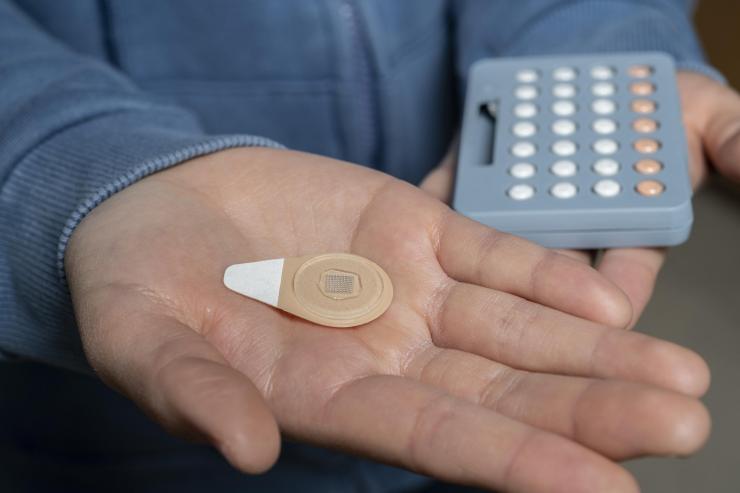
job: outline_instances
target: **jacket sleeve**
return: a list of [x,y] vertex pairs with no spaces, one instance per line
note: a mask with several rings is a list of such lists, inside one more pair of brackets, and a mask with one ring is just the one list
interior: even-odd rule
[[723,77],[706,62],[691,22],[694,1],[688,0],[453,0],[457,41],[457,68],[459,79],[464,80],[470,65],[478,59],[488,57],[551,54],[569,54],[624,51],[663,51],[672,55],[681,69],[697,71],[723,82]]
[[29,359],[76,370],[88,371],[76,328],[70,297],[64,281],[63,262],[67,242],[78,223],[97,205],[120,190],[153,173],[197,156],[236,146],[279,146],[268,139],[246,135],[210,136],[205,134],[193,115],[181,108],[162,104],[136,88],[132,82],[105,64],[72,51],[44,32],[8,0],[0,0],[0,358]]

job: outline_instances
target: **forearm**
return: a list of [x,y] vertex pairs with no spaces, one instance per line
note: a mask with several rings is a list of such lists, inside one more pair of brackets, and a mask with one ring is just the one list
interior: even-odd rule
[[[101,63],[73,52],[41,31],[9,2],[0,1],[0,92],[4,95],[0,100],[0,213],[0,310],[3,314],[0,330],[0,354],[20,356],[78,369],[85,367],[62,270],[66,244],[73,230],[89,211],[116,192],[150,174],[196,156],[235,146],[276,145],[266,139],[249,136],[208,136],[203,132],[194,116],[181,108],[161,104],[141,91],[121,74]],[[101,258],[101,263],[116,261]]]

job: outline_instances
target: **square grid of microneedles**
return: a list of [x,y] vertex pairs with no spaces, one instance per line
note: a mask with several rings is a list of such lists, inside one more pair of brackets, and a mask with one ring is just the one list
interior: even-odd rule
[[[505,169],[510,181],[505,192],[511,200],[523,202],[543,194],[558,200],[567,201],[584,195],[600,198],[613,198],[625,193],[645,197],[657,197],[665,192],[666,184],[659,178],[666,164],[656,157],[663,145],[659,137],[661,123],[656,116],[661,95],[661,81],[654,66],[649,63],[616,64],[581,61],[545,69],[525,66],[514,73],[511,113],[503,116],[497,102],[491,102],[487,109],[502,127],[497,130],[510,134],[503,141],[507,143]],[[628,187],[618,176],[628,167],[640,176],[638,181]],[[633,148],[628,163],[621,160],[623,145]],[[538,175],[547,174],[551,178],[544,189]],[[581,173],[588,173],[589,179],[574,179]]]
[[349,294],[353,292],[354,288],[354,277],[347,274],[327,274],[325,278],[325,289],[328,293],[337,294]]

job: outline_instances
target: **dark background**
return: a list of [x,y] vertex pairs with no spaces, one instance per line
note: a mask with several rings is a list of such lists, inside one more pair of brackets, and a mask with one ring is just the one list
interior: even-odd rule
[[[673,250],[659,281],[655,296],[637,329],[690,347],[702,354],[711,367],[713,375],[712,387],[705,400],[715,422],[712,437],[703,451],[689,459],[652,459],[633,461],[628,467],[638,477],[644,493],[740,493],[740,187],[714,177],[707,186],[697,194],[695,201],[696,221],[690,242]],[[736,88],[740,88],[740,0],[702,0],[695,20],[711,62],[722,71]]]
[[740,0],[700,0],[696,18],[696,23],[706,50],[712,63],[722,70],[736,88],[740,88]]

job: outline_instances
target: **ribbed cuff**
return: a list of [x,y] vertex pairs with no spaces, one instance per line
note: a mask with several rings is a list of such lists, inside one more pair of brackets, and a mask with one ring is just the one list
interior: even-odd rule
[[65,368],[86,372],[91,371],[82,350],[69,294],[63,278],[63,261],[66,246],[75,228],[92,209],[117,192],[151,174],[190,159],[229,148],[254,146],[282,147],[269,139],[249,135],[204,136],[194,123],[183,120],[181,112],[151,111],[124,111],[100,116],[61,131],[34,148],[15,168],[4,184],[0,198],[2,202],[0,224],[0,325],[0,356],[37,360]]
[[[163,150],[153,157],[137,164],[101,186],[77,206],[65,223],[59,241],[57,249],[57,267],[59,276],[62,281],[66,282],[64,270],[64,258],[67,245],[76,227],[92,210],[105,200],[121,190],[152,174],[188,160],[230,148],[241,147],[261,147],[280,148],[284,147],[269,139],[257,136],[243,135],[229,135],[210,137],[190,137],[181,142],[158,142],[158,144],[180,146],[172,150]],[[124,162],[138,162],[133,155],[125,156],[120,154],[115,157]],[[74,151],[79,157],[79,150]],[[138,154],[139,151],[130,154]]]

